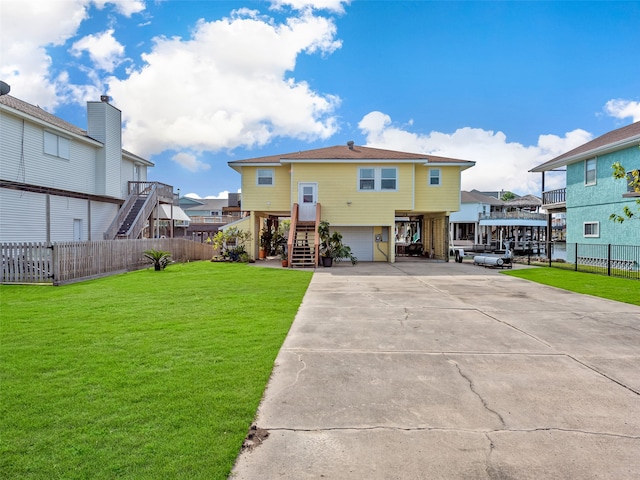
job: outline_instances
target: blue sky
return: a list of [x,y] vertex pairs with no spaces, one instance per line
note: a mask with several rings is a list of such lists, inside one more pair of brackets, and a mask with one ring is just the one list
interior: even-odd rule
[[[291,0],[258,1],[124,0],[0,0],[0,78],[11,85],[11,95],[38,105],[82,128],[86,127],[86,102],[107,94],[124,115],[123,147],[156,163],[148,177],[202,197],[217,196],[240,189],[240,176],[227,165],[227,161],[355,142],[360,145],[473,160],[476,166],[462,173],[463,189],[508,190],[521,194],[540,194],[540,175],[527,173],[531,168],[600,135],[640,119],[640,2],[478,2]],[[562,186],[562,175],[545,180],[548,188]]]

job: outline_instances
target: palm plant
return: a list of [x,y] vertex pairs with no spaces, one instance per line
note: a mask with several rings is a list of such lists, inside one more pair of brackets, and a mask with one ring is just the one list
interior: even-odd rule
[[152,249],[144,251],[144,257],[150,261],[154,264],[154,269],[157,271],[163,270],[171,261],[171,256],[170,252],[163,251],[159,250]]

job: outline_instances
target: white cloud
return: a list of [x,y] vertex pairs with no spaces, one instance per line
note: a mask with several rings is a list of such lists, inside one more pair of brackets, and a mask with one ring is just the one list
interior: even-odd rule
[[129,18],[133,13],[139,13],[145,9],[145,2],[142,0],[93,0],[93,2],[97,8],[102,9],[104,8],[106,4],[113,4],[117,12]]
[[[530,169],[552,158],[583,144],[592,138],[588,132],[579,129],[566,133],[564,137],[553,135],[541,135],[536,145],[526,146],[516,142],[508,142],[505,133],[467,127],[461,128],[452,133],[432,132],[428,134],[414,133],[392,125],[391,117],[381,112],[370,112],[360,121],[359,127],[366,138],[367,146],[401,151],[423,153],[452,158],[475,161],[476,165],[462,173],[462,189],[486,191],[506,190],[523,195],[528,194],[541,195],[541,174],[527,173]],[[564,186],[564,177],[560,176],[545,179],[545,189],[559,188]]]
[[223,191],[218,193],[218,195],[207,196],[204,198],[209,199],[228,199],[229,195],[229,191]]
[[317,10],[328,10],[337,13],[344,13],[344,4],[348,5],[351,0],[271,0],[272,8],[276,9],[280,9],[285,6],[298,10],[316,9]]
[[[93,79],[94,85],[74,85],[69,83],[69,76],[65,71],[52,78],[50,70],[53,60],[45,48],[62,45],[76,34],[81,24],[88,16],[88,10],[91,4],[95,4],[98,8],[103,8],[108,4],[112,4],[117,12],[126,16],[142,11],[146,4],[140,0],[2,0],[2,13],[0,17],[0,78],[11,86],[13,95],[53,112],[59,104],[69,101],[84,100],[89,92],[100,91],[101,80]],[[109,71],[109,57],[113,62],[114,44],[110,47],[113,51],[107,56],[107,37],[94,42],[89,48],[99,48],[98,54],[92,50],[93,60],[98,62],[99,67]]]
[[[197,199],[228,199],[229,195],[230,192],[225,190],[221,192],[220,191],[218,195],[211,195],[204,197],[204,198],[195,193],[189,193],[183,196],[188,198]],[[238,193],[240,193],[240,190],[238,190]]]
[[117,65],[121,63],[124,57],[125,47],[114,38],[114,29],[110,29],[104,32],[92,35],[88,35],[77,41],[73,45],[71,49],[71,54],[78,58],[85,52],[89,55],[95,67],[110,73],[114,70]]
[[74,35],[82,21],[86,18],[89,0],[68,0],[63,2],[35,0],[3,0],[0,18],[0,57],[2,61],[0,68],[0,77],[12,87],[12,94],[51,111],[61,100],[60,94],[66,86],[66,77],[50,78],[49,69],[52,61],[44,47],[63,45],[65,41]]
[[640,121],[640,102],[622,99],[613,99],[606,102],[604,109],[607,114],[615,118],[624,119],[630,117],[636,122]]
[[209,170],[211,167],[209,164],[199,161],[195,155],[184,152],[180,152],[175,154],[171,159],[179,165],[188,170],[194,172]]
[[109,92],[115,106],[122,106],[125,129],[123,135],[125,147],[143,156],[148,156],[168,150],[215,151],[243,146],[263,146],[277,136],[283,136],[301,139],[326,139],[337,131],[337,121],[334,112],[339,103],[338,97],[313,91],[307,83],[286,77],[295,67],[297,56],[303,53],[321,52],[328,55],[341,45],[335,38],[336,28],[332,20],[304,13],[281,24],[257,18],[254,14],[236,17],[209,22],[199,20],[190,39],[156,37],[152,50],[143,56],[146,65],[125,79],[109,78]]

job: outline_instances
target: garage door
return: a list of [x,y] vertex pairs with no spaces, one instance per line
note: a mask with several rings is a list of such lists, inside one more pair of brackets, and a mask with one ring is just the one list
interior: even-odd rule
[[359,261],[373,261],[373,250],[374,246],[373,227],[336,227],[336,230],[340,232],[343,236],[343,243],[351,248],[353,255],[357,257]]

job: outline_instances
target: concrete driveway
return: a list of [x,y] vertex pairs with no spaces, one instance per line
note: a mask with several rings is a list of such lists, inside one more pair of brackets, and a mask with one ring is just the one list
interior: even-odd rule
[[256,419],[256,425],[270,434],[260,445],[239,455],[231,479],[267,479],[629,479],[640,479],[640,307],[567,292],[503,275],[496,271],[468,264],[417,262],[413,263],[344,265],[317,270],[281,352]]

